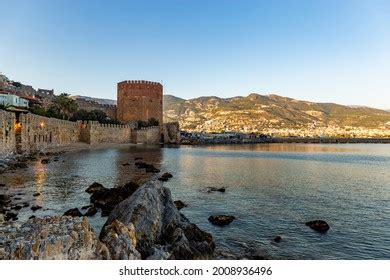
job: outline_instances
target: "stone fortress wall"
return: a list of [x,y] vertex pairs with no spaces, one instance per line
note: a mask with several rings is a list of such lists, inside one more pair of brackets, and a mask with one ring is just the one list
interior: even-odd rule
[[132,134],[133,134],[134,127],[130,125],[103,124],[96,121],[85,121],[83,122],[78,122],[80,129],[80,141],[90,144],[105,143],[131,143]]
[[[80,142],[91,144],[104,143],[144,143],[148,144],[169,143],[179,143],[180,135],[178,123],[171,123],[163,124],[163,87],[159,82],[141,81],[124,81],[117,84],[117,100],[118,106],[112,105],[104,105],[97,102],[83,99],[76,99],[80,108],[88,111],[96,109],[104,111],[109,117],[118,119],[127,125],[100,124],[94,121],[80,122],[73,122],[40,116],[32,114],[15,113],[0,110],[0,156],[15,153],[29,153],[55,146],[62,146]],[[152,118],[159,120],[159,126],[155,126],[137,129],[136,125],[137,121],[147,121]]]
[[67,145],[78,142],[79,140],[79,126],[77,123],[53,118],[49,118],[32,114],[22,114],[19,116],[20,132],[20,147],[18,152],[27,153],[43,150],[48,147]]
[[153,127],[148,127],[142,128],[138,130],[135,130],[132,136],[132,143],[142,143],[149,144],[160,143],[161,141],[160,127],[158,126],[151,126]]
[[0,155],[6,155],[14,153],[16,151],[15,136],[15,114],[6,111],[0,110]]
[[87,143],[92,145],[100,143],[112,143],[157,144],[161,142],[161,135],[159,126],[137,129],[134,124],[125,125],[101,124],[95,121],[83,121],[74,122],[45,117],[32,114],[20,114],[18,120],[14,113],[0,110],[0,157],[17,152],[22,154],[26,154],[38,151],[43,151],[47,148],[53,147],[64,146],[79,142]]
[[117,119],[123,122],[136,121],[140,120],[147,121],[151,118],[154,118],[159,121],[160,129],[162,129],[163,119],[163,87],[160,83],[147,81],[123,81],[118,83],[117,88]]
[[169,123],[164,123],[163,126],[163,135],[164,143],[167,144],[176,144],[180,142],[180,132],[179,123],[177,122],[171,122]]

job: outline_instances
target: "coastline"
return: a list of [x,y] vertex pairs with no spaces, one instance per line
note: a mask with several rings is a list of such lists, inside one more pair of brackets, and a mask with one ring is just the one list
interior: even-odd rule
[[273,138],[264,138],[242,139],[195,139],[183,140],[179,145],[205,145],[228,144],[248,145],[253,144],[271,144],[275,143],[296,144],[390,144],[390,138],[327,138],[315,137],[311,138],[305,137],[275,137]]

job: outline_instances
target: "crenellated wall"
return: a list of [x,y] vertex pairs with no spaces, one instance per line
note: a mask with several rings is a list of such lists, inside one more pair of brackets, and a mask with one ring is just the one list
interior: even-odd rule
[[13,153],[16,151],[15,136],[15,115],[12,113],[6,111],[0,110],[0,157],[3,157]]
[[79,127],[78,123],[57,119],[40,116],[32,114],[21,114],[19,117],[19,122],[21,126],[20,137],[20,147],[18,148],[19,152],[28,153],[43,150],[49,147],[67,145],[78,142],[79,140]]
[[125,123],[131,121],[139,121],[137,120],[147,121],[151,118],[158,120],[161,127],[163,122],[163,87],[160,83],[147,81],[123,81],[118,83],[117,88],[117,119]]
[[20,114],[18,119],[15,114],[7,111],[0,110],[0,158],[12,153],[31,153],[44,150],[51,147],[70,145],[77,142],[84,142],[92,145],[100,143],[134,143],[157,144],[161,143],[162,135],[159,126],[150,127],[139,129],[135,129],[135,124],[123,125],[105,124],[101,124],[96,121],[73,122],[40,116],[32,114]]
[[137,143],[137,144],[141,143],[146,144],[157,144],[161,142],[161,136],[160,127],[158,126],[152,126],[154,127],[150,127],[142,128],[137,130],[133,130],[132,139],[132,143]]
[[85,122],[79,122],[80,128],[80,141],[90,144],[105,143],[131,143],[132,133],[133,126],[129,125],[102,124],[101,124],[96,121],[87,121]]

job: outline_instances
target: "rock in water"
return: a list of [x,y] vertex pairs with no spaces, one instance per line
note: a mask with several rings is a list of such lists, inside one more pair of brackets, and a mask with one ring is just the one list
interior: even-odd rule
[[170,178],[174,177],[173,176],[171,173],[167,172],[165,173],[160,177]]
[[276,241],[278,243],[282,241],[282,237],[281,236],[277,236],[273,239],[275,243]]
[[124,200],[130,196],[140,187],[137,183],[130,182],[121,187],[114,188],[108,189],[104,188],[104,190],[98,190],[92,193],[90,200],[95,206],[102,209],[102,215],[107,216],[120,202]]
[[89,216],[94,216],[97,212],[97,211],[96,207],[92,206],[91,207],[90,206],[84,215],[84,216],[91,217]]
[[330,228],[326,221],[320,220],[312,220],[314,221],[305,222],[306,226],[308,226],[312,229],[318,232],[322,233],[326,233],[329,229]]
[[35,211],[40,209],[43,207],[38,205],[33,205],[31,208],[31,209],[34,213]]
[[7,206],[11,203],[11,199],[9,195],[4,194],[0,194],[0,206]]
[[115,219],[111,224],[105,227],[105,233],[101,240],[107,247],[110,253],[112,259],[121,260],[126,260],[141,259],[141,254],[135,249],[136,241],[134,225],[130,224],[127,226]]
[[80,212],[78,208],[72,208],[74,209],[70,209],[66,211],[63,215],[66,216],[77,217],[81,217],[83,216],[81,212]]
[[187,207],[187,204],[186,204],[180,200],[176,200],[178,201],[174,201],[174,203],[177,209],[179,210],[183,208]]
[[206,259],[212,256],[215,246],[212,236],[208,233],[201,230],[194,224],[190,223],[188,219],[177,210],[172,200],[171,194],[169,189],[162,186],[161,182],[156,181],[147,183],[140,188],[131,196],[116,206],[109,216],[107,221],[100,235],[100,239],[104,241],[108,228],[116,219],[127,226],[134,224],[136,240],[136,249],[140,252],[143,259],[152,258],[187,259]]
[[212,192],[224,192],[227,190],[223,187],[219,188],[213,187],[208,187],[207,190],[207,192],[211,193]]
[[229,224],[235,220],[235,217],[230,215],[213,215],[208,218],[208,219],[212,224],[220,226],[224,226]]
[[43,259],[47,260],[62,259],[74,260],[81,259],[103,259],[110,258],[108,250],[96,237],[95,233],[89,224],[87,218],[74,218],[66,216],[53,216],[55,217],[37,218],[30,219],[25,223],[14,227],[10,226],[0,227],[0,231],[4,233],[0,241],[0,248],[4,248],[0,252],[0,259],[29,260],[34,260]]
[[42,159],[41,162],[41,164],[46,164],[50,163],[50,160],[48,159]]
[[106,190],[107,190],[104,186],[99,183],[95,182],[93,184],[88,187],[85,191],[90,194],[92,194],[96,192],[102,192]]

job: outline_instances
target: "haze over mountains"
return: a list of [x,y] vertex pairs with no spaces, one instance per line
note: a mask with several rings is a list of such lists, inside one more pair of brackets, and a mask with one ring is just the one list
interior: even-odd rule
[[220,98],[215,96],[207,97],[201,97],[187,100],[170,95],[164,95],[164,121],[179,121],[182,130],[195,131],[217,132],[226,131],[249,132],[260,132],[266,130],[297,130],[302,131],[306,129],[330,128],[334,130],[341,130],[350,128],[390,130],[390,112],[373,108],[352,106],[345,106],[332,103],[318,103],[306,101],[302,101],[276,95],[263,95],[252,93],[245,97]]

